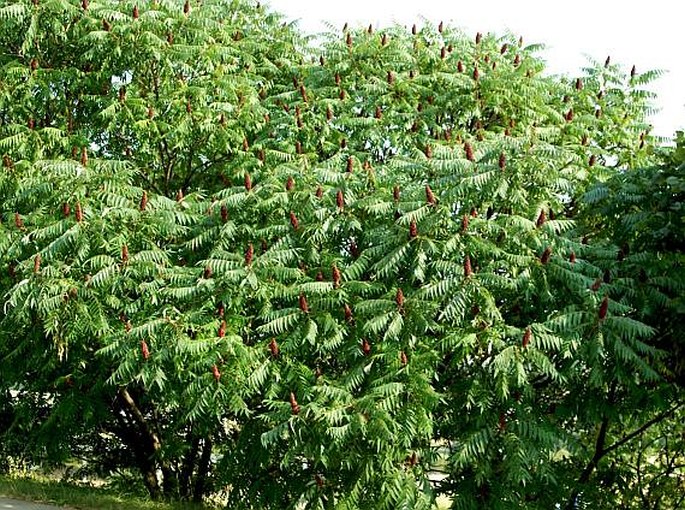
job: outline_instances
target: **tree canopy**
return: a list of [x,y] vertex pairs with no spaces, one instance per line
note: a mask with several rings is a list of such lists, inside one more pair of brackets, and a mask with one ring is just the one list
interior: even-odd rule
[[546,76],[540,48],[512,35],[468,34],[448,25],[334,30],[312,41],[259,3],[236,1],[3,0],[0,4],[0,268],[1,452],[16,461],[60,463],[77,456],[100,474],[117,468],[135,470],[152,498],[197,499],[222,490],[229,508],[431,508],[440,494],[455,508],[675,508],[683,482],[683,344],[678,331],[683,316],[683,144],[667,149],[649,134],[650,93],[646,87],[659,73],[629,71],[611,61],[590,63],[581,77]]

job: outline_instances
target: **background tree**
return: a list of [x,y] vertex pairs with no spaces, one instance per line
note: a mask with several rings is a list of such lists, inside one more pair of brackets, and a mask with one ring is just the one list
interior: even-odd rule
[[[5,268],[1,319],[5,438],[25,437],[23,451],[9,451],[36,461],[61,462],[75,454],[88,455],[97,469],[136,468],[151,497],[202,499],[206,493],[228,486],[228,506],[240,508],[430,508],[439,492],[450,496],[454,508],[541,508],[641,504],[620,494],[615,487],[652,495],[622,449],[638,439],[667,437],[680,409],[673,368],[664,358],[674,331],[657,322],[657,305],[678,312],[682,274],[665,273],[667,260],[683,261],[670,240],[665,248],[646,237],[653,229],[620,222],[618,198],[631,191],[623,179],[652,179],[657,161],[645,118],[650,102],[643,85],[658,74],[625,73],[618,65],[593,63],[580,78],[546,77],[536,49],[511,36],[480,35],[472,38],[448,26],[331,32],[317,48],[262,6],[236,1],[125,3],[11,2],[0,8],[2,54],[0,84],[0,150],[3,154],[0,257]],[[660,473],[676,476],[681,449],[670,447]],[[655,250],[669,252],[661,269],[636,270]],[[658,206],[677,217],[668,178]],[[438,484],[428,478],[438,468],[446,475]],[[640,212],[654,206],[634,200]]]

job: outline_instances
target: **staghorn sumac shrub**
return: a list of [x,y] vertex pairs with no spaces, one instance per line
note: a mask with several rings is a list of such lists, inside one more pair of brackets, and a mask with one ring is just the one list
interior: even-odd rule
[[[448,25],[330,32],[315,47],[276,14],[253,2],[38,2],[15,0],[1,3],[0,122],[0,267],[0,362],[0,394],[18,395],[10,404],[21,429],[34,461],[58,462],[85,457],[104,468],[135,470],[152,498],[195,500],[226,487],[229,508],[432,508],[438,495],[448,495],[454,508],[548,508],[591,505],[617,490],[606,466],[632,467],[612,444],[665,413],[673,396],[673,367],[663,361],[655,309],[666,305],[675,325],[678,280],[644,255],[653,251],[677,253],[674,231],[659,239],[667,217],[637,232],[602,223],[600,211],[620,217],[607,201],[635,168],[654,164],[657,141],[648,134],[646,83],[656,75],[592,63],[582,78],[548,77],[536,52],[509,35],[467,35]],[[606,444],[597,449],[599,429]]]

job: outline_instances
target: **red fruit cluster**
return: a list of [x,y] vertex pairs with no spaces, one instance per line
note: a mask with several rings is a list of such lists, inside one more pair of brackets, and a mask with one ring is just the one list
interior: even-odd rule
[[121,250],[121,259],[123,264],[127,263],[129,259],[129,253],[128,248],[126,244],[123,244]]
[[334,263],[332,266],[332,274],[333,278],[334,288],[339,288],[341,283],[341,275],[340,271]]
[[349,321],[348,322],[352,319],[352,311],[349,305],[345,303],[344,308],[344,313],[345,321]]
[[347,164],[346,169],[347,173],[352,173],[353,171],[353,159],[350,155],[347,159]]
[[500,170],[504,171],[506,168],[506,156],[504,153],[500,153],[498,164]]
[[401,288],[398,288],[396,294],[395,301],[398,308],[401,312],[403,310],[403,306],[405,301],[405,298],[403,292]]
[[294,230],[297,231],[299,228],[299,221],[297,217],[293,211],[290,211],[290,222]]
[[298,415],[300,411],[300,406],[299,406],[294,393],[292,392],[290,393],[290,397],[291,413],[294,415]]
[[473,274],[471,260],[469,255],[466,255],[464,259],[464,264],[463,262],[464,268],[464,276],[468,278],[469,277]]
[[336,196],[336,202],[338,209],[343,209],[344,207],[344,195],[342,190],[338,190]]
[[565,115],[565,119],[567,122],[571,122],[572,121],[574,117],[574,113],[572,108],[570,109],[569,109]]
[[40,271],[40,269],[42,258],[40,254],[41,253],[37,253],[34,258],[34,267],[33,271],[35,275],[36,274]]
[[315,194],[318,199],[322,198],[323,194],[323,190],[321,186],[319,185],[317,188],[316,192]]
[[278,358],[279,356],[280,351],[279,346],[276,340],[272,338],[269,344],[269,349],[273,358]]
[[470,219],[469,215],[465,214],[464,213],[462,220],[462,225],[461,232],[464,233],[468,230]]
[[540,262],[544,265],[545,265],[549,262],[551,255],[552,251],[550,247],[548,247],[550,246],[546,247],[542,255],[541,254]]
[[212,268],[208,265],[204,268],[203,277],[204,279],[208,279],[212,278],[213,272]]
[[474,151],[472,146],[469,142],[465,142],[464,146],[465,154],[467,159],[472,162],[475,161]]
[[569,262],[572,264],[575,264],[576,260],[576,255],[574,251],[571,251],[569,258]]
[[63,203],[62,210],[64,217],[69,217],[71,212],[71,210],[70,206],[68,202],[64,202],[66,203]]
[[505,413],[500,413],[498,423],[498,430],[503,433],[506,428],[506,417]]
[[140,203],[140,209],[141,211],[145,211],[147,206],[148,200],[148,196],[146,191],[144,190],[142,194],[141,200]]
[[300,294],[299,299],[299,306],[300,310],[304,313],[309,313],[309,306],[305,295],[304,294]]
[[246,172],[244,178],[244,186],[246,191],[251,191],[252,187],[252,182],[250,174]]
[[363,339],[362,342],[361,347],[362,353],[366,356],[370,355],[371,351],[371,346],[367,339]]
[[292,191],[294,187],[294,180],[292,176],[289,176],[286,182],[286,183],[285,187],[286,191]]
[[396,203],[397,202],[400,200],[400,190],[399,186],[395,185],[393,189],[393,199]]
[[15,212],[14,217],[14,221],[15,225],[18,229],[23,230],[24,228],[24,224],[23,220],[18,212]]
[[531,328],[527,327],[524,333],[522,340],[522,347],[525,348],[529,345],[531,339],[532,333]]
[[251,265],[254,255],[254,248],[252,243],[250,243],[247,248],[245,253],[245,257],[244,259],[247,266]]
[[219,338],[223,338],[224,337],[226,333],[226,329],[227,325],[225,320],[222,320],[219,328],[217,334]]
[[222,222],[225,223],[228,221],[228,210],[226,205],[222,205],[220,209],[220,214]]
[[221,374],[217,366],[218,365],[213,365],[212,369],[212,373],[214,378],[218,383],[221,377]]
[[403,366],[406,366],[408,362],[408,359],[406,353],[403,351],[401,351],[400,354],[400,361]]
[[141,348],[141,351],[143,359],[147,361],[150,357],[150,353],[149,348],[145,340],[141,340],[140,344]]
[[542,227],[545,223],[547,219],[546,214],[544,210],[541,210],[541,211],[536,222],[536,227],[538,228]]
[[605,319],[606,315],[607,315],[609,302],[608,300],[608,296],[605,296],[602,302],[601,302],[598,314],[600,320],[601,320]]
[[430,186],[426,184],[425,189],[425,191],[427,203],[431,205],[435,205],[436,204],[436,200],[432,190]]
[[410,223],[409,231],[409,235],[410,239],[415,239],[418,235],[418,229],[416,221],[413,218]]
[[81,155],[80,162],[82,166],[86,167],[88,164],[88,159],[87,150],[84,146],[81,151]]

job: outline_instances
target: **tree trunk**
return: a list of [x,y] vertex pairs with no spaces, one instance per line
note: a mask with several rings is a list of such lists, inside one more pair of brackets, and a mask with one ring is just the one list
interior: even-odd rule
[[198,472],[193,493],[193,501],[197,503],[201,503],[204,495],[207,488],[206,483],[211,459],[212,445],[211,438],[207,437],[204,439],[202,453],[198,468]]
[[162,495],[162,487],[157,476],[157,464],[156,460],[157,454],[161,447],[161,443],[158,436],[151,428],[131,395],[126,388],[120,388],[115,401],[116,405],[115,414],[120,425],[119,436],[132,451],[137,465],[141,473],[145,486],[152,500],[159,500]]
[[180,497],[183,499],[190,499],[192,493],[191,486],[191,480],[198,454],[200,441],[199,437],[194,436],[191,430],[192,441],[190,450],[186,453],[180,475]]

